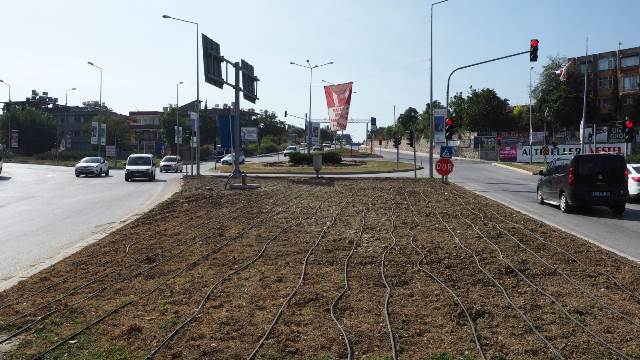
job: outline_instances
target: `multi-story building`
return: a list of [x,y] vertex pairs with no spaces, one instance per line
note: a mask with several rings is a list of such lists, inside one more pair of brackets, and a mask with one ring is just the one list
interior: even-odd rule
[[133,111],[129,113],[129,124],[131,149],[133,149],[138,152],[154,154],[161,154],[163,151],[163,143],[160,132],[160,118],[163,112],[155,111]]
[[578,57],[577,62],[583,75],[586,67],[588,70],[588,92],[599,118],[597,122],[618,121],[622,120],[627,116],[636,117],[640,116],[640,47],[636,47]]

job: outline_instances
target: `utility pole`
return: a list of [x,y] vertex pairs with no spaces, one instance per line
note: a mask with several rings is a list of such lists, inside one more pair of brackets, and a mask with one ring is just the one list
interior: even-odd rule
[[529,120],[530,124],[529,139],[530,150],[529,152],[530,156],[529,163],[531,166],[532,162],[532,145],[533,139],[532,130],[532,102],[531,98],[532,92],[532,74],[533,66],[530,66],[530,72],[529,93]]
[[584,140],[584,133],[586,125],[586,117],[587,95],[587,75],[589,70],[588,53],[588,36],[586,39],[585,57],[584,80],[583,103],[583,107],[582,118],[580,126],[580,133],[581,153],[583,154],[585,153]]
[[180,82],[176,84],[176,126],[175,130],[176,150],[176,155],[180,157],[180,144],[182,140],[179,122],[179,85],[183,84],[182,80]]
[[[435,5],[443,3],[449,0],[443,0],[431,4],[430,19],[430,131],[429,138],[430,136],[429,145],[429,177],[433,179],[433,157],[434,139],[435,127],[434,120],[433,97],[433,9]],[[395,116],[395,105],[394,107],[394,118]]]

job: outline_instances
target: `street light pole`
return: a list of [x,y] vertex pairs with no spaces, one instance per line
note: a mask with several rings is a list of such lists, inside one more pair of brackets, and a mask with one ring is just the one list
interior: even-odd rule
[[532,74],[533,66],[531,66],[530,69],[530,73],[529,94],[529,116],[530,124],[529,143],[530,147],[529,151],[530,155],[530,162],[528,163],[532,164],[532,145],[533,139],[532,130],[532,104],[531,100],[532,86]]
[[103,75],[103,71],[102,67],[96,65],[92,62],[88,61],[87,63],[91,66],[98,68],[100,71],[100,76],[99,95],[99,110],[102,110],[102,87]]
[[[74,91],[77,89],[74,87],[70,89],[67,89],[65,92],[65,103],[64,120],[65,125],[67,122],[68,102],[68,92],[70,91]],[[64,138],[64,133],[63,131],[62,138]],[[66,149],[66,145],[65,143],[65,147]],[[58,132],[59,134],[59,131]]]
[[[8,143],[7,143],[9,150],[10,153],[11,151],[11,119],[9,115],[8,118]],[[8,102],[7,109],[10,110],[11,102],[11,85],[8,83],[0,79],[0,83],[5,83],[8,87]]]
[[429,145],[430,143],[429,156],[429,177],[433,179],[433,156],[434,138],[435,126],[434,122],[433,95],[433,9],[435,5],[445,2],[449,0],[443,0],[431,4],[430,19],[430,85],[430,138]]
[[[197,145],[196,148],[196,169],[197,175],[200,175],[200,133],[199,131],[200,127],[199,114],[200,108],[199,85],[199,35],[200,37],[199,28],[199,23],[192,21],[182,19],[173,17],[168,15],[162,15],[163,18],[167,19],[171,19],[191,24],[196,25],[196,83],[197,97],[195,107],[195,111],[198,117],[197,126],[195,130],[195,136]],[[239,119],[235,120],[239,122]]]
[[312,117],[311,113],[312,105],[312,89],[313,69],[333,64],[333,61],[329,62],[319,65],[312,65],[308,59],[306,61],[307,65],[302,65],[294,62],[290,62],[290,64],[305,68],[310,70],[309,93],[309,105],[308,120],[308,124],[305,123],[307,127],[306,135],[305,136],[307,140],[307,150],[310,154],[311,145],[310,147],[311,133],[311,121]]
[[176,126],[175,130],[176,150],[176,155],[180,157],[179,146],[180,148],[180,143],[182,138],[179,129],[179,85],[183,84],[182,80],[180,82],[176,84]]

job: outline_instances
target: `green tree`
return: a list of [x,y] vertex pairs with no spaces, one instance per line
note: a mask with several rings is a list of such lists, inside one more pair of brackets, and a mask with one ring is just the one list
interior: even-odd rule
[[12,130],[18,130],[19,134],[19,143],[18,152],[24,155],[31,155],[48,151],[56,147],[56,139],[57,125],[54,119],[48,114],[38,109],[30,108],[19,109],[15,108],[0,115],[0,127],[5,135],[2,139],[8,139],[9,135],[9,121]]
[[[427,103],[424,110],[420,115],[420,117],[416,126],[416,132],[419,137],[424,137],[428,138],[430,131],[431,104]],[[444,105],[437,100],[434,100],[434,104],[433,109],[439,109],[444,108]]]
[[[117,144],[118,149],[124,150],[128,150],[130,146],[130,132],[127,120],[125,117],[112,114],[105,114],[97,116],[92,119],[92,122],[98,122],[102,124],[106,124],[107,130],[106,145],[113,145]],[[86,122],[84,126],[86,131],[91,129],[91,122]]]
[[405,132],[415,128],[418,123],[420,117],[418,111],[412,107],[408,107],[399,117],[396,125],[398,131]]
[[[175,151],[175,136],[176,114],[176,107],[172,107],[161,114],[160,119],[160,134],[162,139],[164,143],[170,145]],[[179,115],[179,123],[183,130],[183,135],[182,144],[188,144],[189,140],[186,134],[186,130],[191,130],[191,123],[189,118],[187,114],[181,112]]]
[[469,95],[465,97],[461,93],[457,93],[453,98],[450,105],[454,119],[464,130],[471,131],[486,132],[512,130],[515,128],[509,113],[510,108],[508,99],[499,97],[495,90],[486,88],[479,90],[470,88]]

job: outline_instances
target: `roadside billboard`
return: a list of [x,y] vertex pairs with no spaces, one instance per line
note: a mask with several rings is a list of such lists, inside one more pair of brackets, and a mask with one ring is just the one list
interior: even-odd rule
[[318,122],[311,122],[311,141],[312,145],[320,145],[320,123]]
[[445,120],[447,113],[447,109],[434,109],[433,113],[434,119],[434,139],[436,144],[445,144]]
[[[606,153],[623,154],[625,147],[625,143],[616,143],[614,144],[599,144],[594,147],[593,144],[585,144],[585,153]],[[581,154],[581,144],[573,144],[571,145],[559,145],[555,147],[549,146],[550,153],[547,157],[547,161],[553,160],[560,155],[566,154],[567,155]],[[529,162],[530,156],[530,148],[528,144],[519,144],[517,152],[517,162]],[[544,162],[544,158],[542,151],[543,146],[531,146],[532,160],[534,162]]]
[[258,142],[258,128],[256,127],[242,127],[241,130],[241,140],[244,142]]
[[502,161],[516,161],[518,157],[517,144],[503,144],[500,146],[499,153],[499,159]]
[[100,124],[100,145],[106,146],[106,132],[107,128],[106,124]]
[[98,144],[99,126],[99,122],[94,121],[91,125],[91,143],[92,145],[96,145]]

